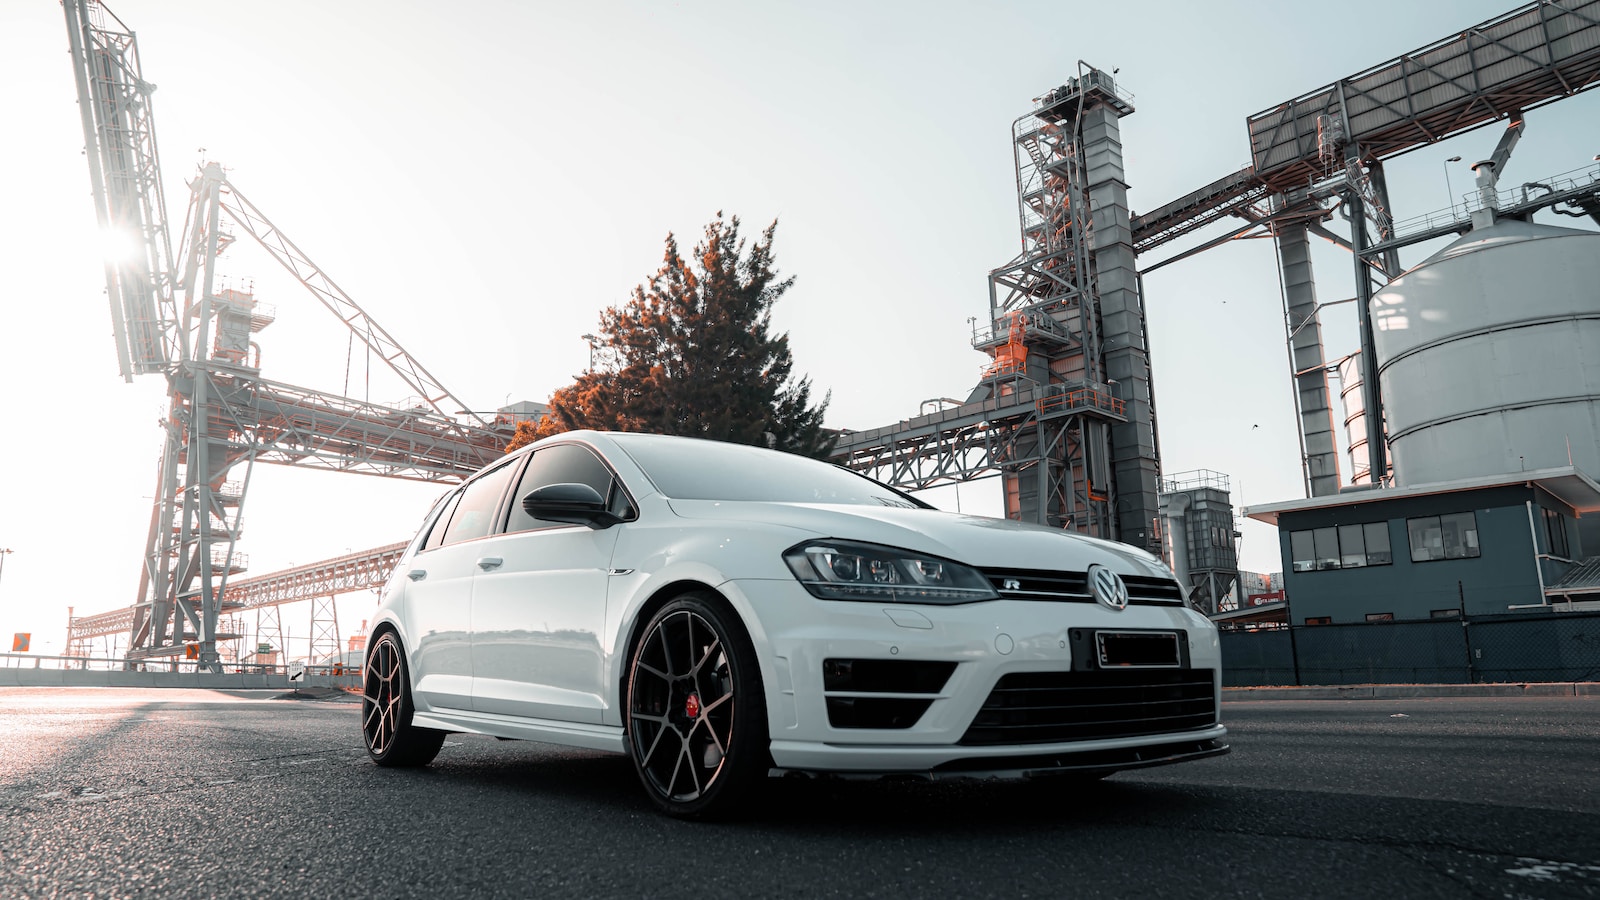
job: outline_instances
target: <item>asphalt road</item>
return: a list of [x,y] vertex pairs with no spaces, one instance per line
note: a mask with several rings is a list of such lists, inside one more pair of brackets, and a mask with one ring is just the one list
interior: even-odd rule
[[0,690],[0,897],[983,897],[1374,897],[1517,898],[1600,897],[1600,698],[1252,702],[1226,704],[1233,755],[1119,776],[1085,787],[1027,784],[777,783],[757,813],[740,823],[684,824],[653,812],[622,757],[457,735],[429,769],[378,770],[361,751],[355,702],[268,699],[265,692],[41,688]]

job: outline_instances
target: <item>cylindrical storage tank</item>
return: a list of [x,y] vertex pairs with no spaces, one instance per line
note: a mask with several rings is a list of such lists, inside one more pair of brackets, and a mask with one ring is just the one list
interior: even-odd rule
[[1391,282],[1371,302],[1388,441],[1396,486],[1496,475],[1574,464],[1592,476],[1600,476],[1600,233],[1506,220],[1464,236]]
[[1370,474],[1370,458],[1368,454],[1360,354],[1358,350],[1337,363],[1337,370],[1340,381],[1340,398],[1345,414],[1344,424],[1346,429],[1347,451],[1351,466],[1349,484],[1356,485],[1367,481]]

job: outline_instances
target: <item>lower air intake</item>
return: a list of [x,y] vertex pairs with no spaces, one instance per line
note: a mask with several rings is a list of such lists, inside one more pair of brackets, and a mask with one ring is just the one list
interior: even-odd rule
[[1062,742],[1167,734],[1209,727],[1217,722],[1214,670],[1208,669],[1012,673],[1001,678],[959,743],[963,745],[1002,745]]

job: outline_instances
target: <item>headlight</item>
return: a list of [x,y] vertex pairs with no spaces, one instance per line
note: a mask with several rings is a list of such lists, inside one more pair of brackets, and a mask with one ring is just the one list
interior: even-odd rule
[[791,571],[810,593],[823,599],[934,604],[955,604],[995,599],[999,596],[985,577],[971,567],[950,561],[897,549],[845,541],[817,540],[798,545],[785,552],[784,558]]

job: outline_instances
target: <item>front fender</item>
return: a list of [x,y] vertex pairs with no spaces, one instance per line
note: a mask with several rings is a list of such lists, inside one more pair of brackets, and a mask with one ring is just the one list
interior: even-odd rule
[[622,725],[621,694],[626,676],[630,642],[647,610],[654,610],[664,595],[697,588],[715,591],[733,608],[758,652],[764,682],[772,685],[775,673],[768,671],[767,637],[747,597],[730,583],[742,580],[792,578],[782,559],[782,552],[797,542],[821,536],[812,531],[784,526],[735,527],[717,523],[672,524],[655,528],[631,529],[619,539],[608,584],[605,633],[602,637],[606,685],[612,686],[601,718],[605,724]]

